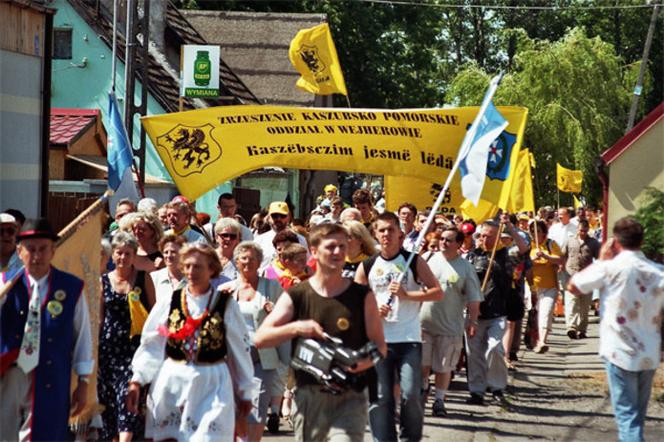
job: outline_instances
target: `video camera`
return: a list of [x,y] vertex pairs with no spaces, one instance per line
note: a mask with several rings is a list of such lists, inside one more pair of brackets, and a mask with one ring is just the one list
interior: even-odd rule
[[382,357],[375,343],[369,342],[359,350],[353,350],[343,346],[343,342],[339,339],[325,334],[325,340],[321,341],[308,338],[299,340],[291,361],[291,367],[296,370],[300,370],[314,377],[319,384],[323,385],[323,390],[333,394],[340,394],[351,388],[359,389],[362,385],[358,382],[363,375],[346,372],[347,368],[355,368],[361,359],[370,358],[375,365]]

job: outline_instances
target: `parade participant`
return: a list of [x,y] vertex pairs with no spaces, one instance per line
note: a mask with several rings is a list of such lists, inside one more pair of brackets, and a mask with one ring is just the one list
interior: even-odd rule
[[137,204],[137,211],[152,214],[150,215],[158,216],[158,205],[155,199],[151,198],[142,198]]
[[[487,283],[483,290],[484,298],[480,305],[480,314],[475,336],[468,339],[468,383],[470,394],[467,404],[484,405],[484,393],[488,387],[495,400],[504,401],[503,392],[507,384],[508,371],[505,361],[505,351],[502,343],[508,311],[508,302],[512,285],[513,265],[507,249],[497,246]],[[499,223],[489,219],[480,226],[477,246],[466,258],[474,267],[479,280],[482,284],[489,269],[490,257],[498,239]],[[508,215],[502,215],[501,220],[505,229],[511,235],[520,253],[527,253],[527,246],[510,221]]]
[[[567,243],[562,250],[562,255],[565,259],[565,269],[570,276],[575,274],[592,264],[593,260],[598,258],[600,247],[600,243],[589,235],[589,222],[585,219],[580,219],[576,237],[569,239]],[[588,316],[591,302],[592,294],[584,294],[576,296],[565,290],[565,313],[567,332],[567,336],[571,339],[583,339],[587,337]]]
[[146,420],[146,438],[156,439],[233,441],[235,416],[234,385],[239,399],[239,415],[246,415],[251,408],[253,366],[248,346],[249,337],[236,301],[228,294],[213,290],[210,279],[221,271],[221,265],[213,248],[205,244],[196,242],[185,244],[180,253],[180,264],[187,283],[175,290],[170,299],[160,299],[151,311],[143,329],[141,343],[132,360],[132,376],[127,395],[127,407],[130,412],[137,413],[140,388],[151,383]]
[[530,218],[526,213],[522,213],[517,216],[518,222],[518,228],[523,232],[524,232],[528,233],[529,229]]
[[[401,392],[400,439],[418,440],[422,437],[423,409],[421,398],[422,374],[422,350],[419,314],[421,302],[442,300],[443,294],[440,285],[425,261],[419,256],[415,257],[410,268],[405,268],[409,253],[401,248],[402,233],[399,227],[399,218],[393,212],[384,212],[375,220],[374,231],[381,247],[380,254],[366,260],[358,267],[354,282],[370,286],[375,295],[381,317],[388,350],[386,358],[377,364],[378,386],[377,398],[372,398],[370,408],[370,425],[374,438],[381,441],[397,440],[394,389],[396,373]],[[407,272],[400,285],[397,280],[402,272]]]
[[565,207],[561,207],[558,211],[559,222],[555,223],[548,228],[548,238],[549,238],[556,242],[560,249],[564,247],[569,239],[575,237],[577,229],[577,224],[572,221],[572,214],[574,213],[573,209]]
[[539,334],[539,340],[533,351],[537,353],[544,353],[548,350],[547,339],[552,326],[555,301],[558,295],[557,271],[559,265],[563,263],[560,249],[555,241],[547,238],[547,228],[545,222],[537,221],[530,225],[530,233],[534,239],[537,234],[537,240],[531,249],[530,256],[532,261],[533,279],[534,286],[530,288],[532,293],[536,293],[537,299]]
[[11,215],[6,213],[0,213],[0,273],[5,281],[11,280],[14,275],[20,271],[22,264],[17,252],[17,235],[19,228],[15,218]]
[[[238,206],[234,196],[230,193],[223,193],[218,197],[217,206],[219,213],[216,223],[206,223],[203,227],[211,239],[212,237],[215,243],[216,242],[215,235],[216,234],[215,229],[217,223],[221,220],[226,218],[231,219],[235,219]],[[239,222],[241,237],[238,242],[253,240],[254,236],[251,229]]]
[[137,208],[135,203],[131,199],[125,198],[116,203],[114,219],[117,224],[125,215],[131,213],[136,212]]
[[329,208],[331,205],[332,200],[336,197],[338,197],[338,190],[336,186],[332,184],[328,184],[323,189],[325,197],[322,200],[319,205],[319,208],[326,204]]
[[[262,259],[262,252],[259,246],[253,241],[241,242],[235,249],[234,258],[238,272],[238,280],[227,282],[219,287],[219,291],[230,293],[237,302],[250,338],[251,346],[251,354],[254,370],[254,376],[260,387],[253,390],[252,402],[253,407],[247,418],[248,422],[247,440],[252,441],[259,441],[262,437],[268,417],[268,409],[270,405],[274,385],[279,383],[277,395],[279,402],[283,392],[284,382],[279,382],[274,378],[280,375],[277,371],[280,365],[279,353],[273,348],[257,350],[253,342],[254,334],[267,315],[271,312],[274,304],[283,290],[277,281],[270,280],[259,276],[258,267]],[[278,430],[279,413],[270,413],[270,426],[274,427],[276,418],[276,425]],[[283,367],[282,371],[285,375],[287,370]]]
[[[286,202],[272,202],[269,207],[268,215],[267,219],[271,229],[263,234],[258,235],[255,239],[257,243],[261,248],[264,256],[261,265],[261,270],[264,270],[267,266],[275,257],[277,252],[273,243],[275,236],[280,232],[288,228],[291,217],[290,211]],[[305,239],[302,235],[296,233],[297,241],[301,244],[306,247],[307,243]]]
[[[318,263],[314,276],[281,295],[273,311],[265,320],[254,337],[257,348],[273,347],[283,342],[301,338],[324,339],[324,333],[341,339],[344,346],[356,349],[363,347],[368,341],[373,341],[384,356],[386,351],[379,314],[374,297],[368,288],[342,277],[347,247],[347,234],[342,225],[327,223],[313,228],[310,235],[311,246],[310,251]],[[321,391],[320,386],[313,377],[296,369],[295,374],[296,381],[294,426],[295,440],[302,441],[346,440],[359,442],[364,440],[364,433],[367,417],[366,397],[363,391],[366,386],[366,375],[360,384],[337,395]],[[354,373],[361,373],[373,366],[369,358],[360,361],[355,369],[349,369]]]
[[150,274],[155,288],[155,296],[157,302],[165,298],[170,299],[172,293],[180,284],[183,280],[184,276],[180,268],[179,261],[179,251],[186,242],[184,238],[176,235],[165,235],[160,242],[160,250],[164,258],[165,267]]
[[331,211],[326,215],[325,219],[329,222],[340,223],[340,215],[344,209],[344,205],[343,200],[337,196],[331,199],[330,207]]
[[464,222],[460,227],[461,232],[464,234],[464,238],[463,242],[460,247],[460,253],[463,258],[466,258],[468,254],[474,250],[475,246],[474,238],[473,236],[476,230],[475,225],[469,222]]
[[355,221],[362,222],[362,216],[361,212],[357,209],[353,207],[350,207],[343,210],[340,215],[339,219],[340,223],[344,224],[350,221]]
[[216,251],[222,266],[221,274],[228,278],[229,280],[233,280],[237,278],[238,272],[234,257],[234,250],[241,241],[242,227],[235,219],[227,217],[221,217],[214,226],[215,238],[218,245]]
[[191,212],[190,211],[190,206],[187,202],[181,201],[172,201],[167,204],[167,222],[170,229],[165,232],[165,234],[173,234],[184,237],[187,242],[200,242],[205,243],[207,242],[204,236],[200,233],[192,229],[190,225]]
[[280,254],[285,270],[278,279],[277,279],[283,289],[287,290],[293,286],[309,278],[313,273],[312,269],[307,264],[307,249],[298,243],[291,243],[283,249]]
[[373,222],[377,214],[373,208],[371,193],[365,189],[357,189],[353,194],[352,199],[353,207],[359,210],[361,214],[361,221],[367,228],[371,228]]
[[349,236],[346,260],[342,273],[344,278],[354,279],[356,271],[361,262],[376,254],[375,242],[366,228],[360,221],[347,221],[344,225],[348,232]]
[[[419,316],[422,324],[423,368],[423,378],[427,386],[432,367],[435,374],[435,400],[432,407],[432,416],[446,416],[445,396],[449,387],[452,372],[455,368],[463,348],[463,336],[465,331],[469,338],[473,338],[478,323],[479,305],[483,298],[480,289],[480,284],[472,264],[460,257],[459,248],[465,236],[457,227],[448,227],[442,234],[440,241],[442,253],[434,253],[428,264],[446,294],[441,301],[424,302]],[[464,312],[467,308],[468,314],[464,320]]]
[[277,233],[271,241],[275,251],[275,255],[272,261],[263,270],[262,274],[269,279],[276,280],[284,273],[286,269],[283,260],[282,253],[285,248],[291,244],[298,243],[298,238],[296,233],[288,228]]
[[[18,254],[25,268],[17,274],[15,284],[0,301],[0,407],[0,440],[70,440],[68,421],[71,406],[75,416],[85,408],[89,378],[94,368],[88,306],[83,292],[83,282],[74,276],[51,266],[58,238],[47,219],[27,220],[18,236]],[[72,395],[70,383],[72,370],[78,375],[78,383]]]
[[608,239],[599,254],[599,260],[574,275],[567,288],[575,295],[588,294],[596,289],[600,290],[601,309],[599,354],[604,359],[609,389],[620,441],[643,441],[646,415],[655,373],[660,361],[662,312],[664,308],[664,267],[647,259],[640,249],[644,238],[644,229],[634,218],[626,217],[618,220],[613,226],[613,238]]
[[424,239],[424,243],[420,249],[420,254],[427,262],[432,257],[434,253],[440,250],[440,245],[442,234],[434,231],[427,233]]
[[162,227],[164,227],[169,226],[168,222],[167,211],[168,211],[167,204],[160,206],[157,211],[157,215],[161,223]]
[[144,427],[144,416],[131,413],[127,410],[126,401],[127,388],[132,375],[130,365],[135,352],[140,343],[141,332],[149,311],[155,303],[155,290],[151,279],[146,277],[146,272],[136,269],[135,264],[138,248],[138,242],[131,234],[121,231],[112,238],[112,259],[115,265],[115,270],[101,276],[101,324],[99,336],[99,354],[98,387],[99,401],[104,407],[102,414],[103,427],[100,434],[103,440],[117,439],[129,442],[135,434],[138,439],[143,439]]
[[419,232],[415,227],[415,218],[417,214],[417,209],[413,204],[407,203],[403,203],[398,209],[397,213],[399,217],[401,228],[404,234],[403,248],[408,251],[412,251],[413,246],[417,239]]
[[157,216],[147,212],[134,212],[123,217],[119,224],[120,230],[133,234],[138,243],[138,248],[134,264],[137,270],[151,272],[163,267],[163,256],[159,249],[159,242],[163,235],[163,229],[159,221]]

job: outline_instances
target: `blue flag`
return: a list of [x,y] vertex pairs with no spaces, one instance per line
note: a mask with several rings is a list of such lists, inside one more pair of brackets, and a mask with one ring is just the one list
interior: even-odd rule
[[466,135],[459,156],[459,168],[461,176],[462,195],[477,207],[483,188],[487,170],[487,164],[489,160],[489,149],[491,145],[499,136],[508,125],[507,120],[500,114],[491,101],[500,80],[500,76],[495,76],[490,86],[486,93],[478,114]]
[[116,195],[138,200],[138,193],[135,186],[131,169],[133,159],[133,155],[126,131],[119,112],[115,95],[112,91],[109,95],[109,124],[107,154],[108,176],[108,186],[114,191]]

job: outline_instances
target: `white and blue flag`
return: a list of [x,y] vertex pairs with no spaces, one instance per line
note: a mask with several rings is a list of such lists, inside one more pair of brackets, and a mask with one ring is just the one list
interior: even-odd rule
[[464,140],[458,157],[462,191],[463,196],[477,206],[485,182],[490,147],[508,125],[508,121],[500,114],[491,101],[501,78],[501,74],[492,79],[489,88],[486,93],[479,111]]

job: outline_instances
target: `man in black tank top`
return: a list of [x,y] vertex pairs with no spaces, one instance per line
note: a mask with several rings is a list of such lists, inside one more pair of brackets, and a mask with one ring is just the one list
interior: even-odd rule
[[[318,263],[315,274],[309,279],[280,296],[272,312],[264,321],[253,338],[257,348],[274,347],[287,340],[304,338],[323,339],[324,333],[341,339],[346,347],[358,349],[369,341],[374,342],[383,356],[387,352],[381,321],[375,299],[369,289],[342,277],[348,240],[348,234],[343,226],[335,224],[321,224],[312,229],[309,240],[311,253]],[[312,376],[296,371],[295,413],[294,424],[295,439],[299,441],[324,441],[341,435],[346,440],[363,441],[367,417],[367,405],[364,393],[351,389],[337,395],[323,392]],[[360,373],[372,367],[373,363],[368,358],[359,362],[356,368],[348,371],[354,373]]]

